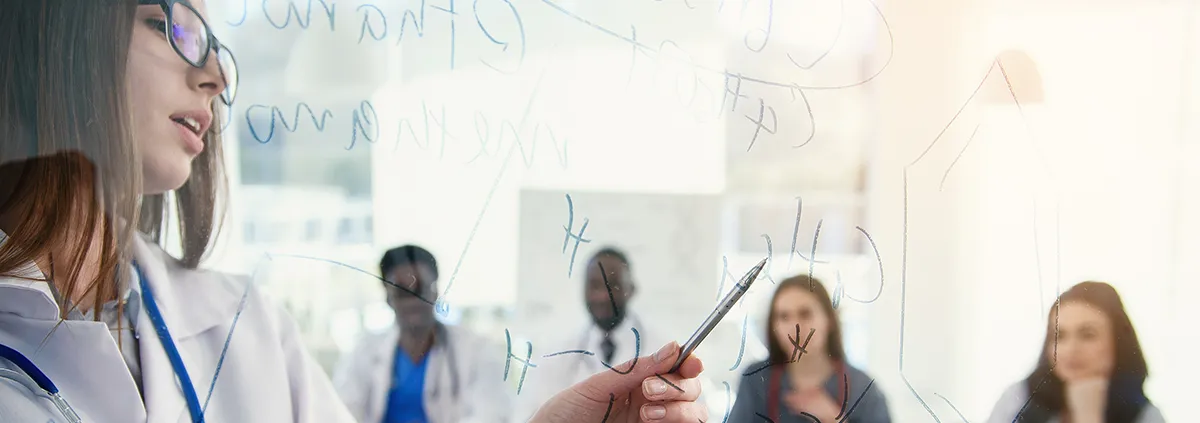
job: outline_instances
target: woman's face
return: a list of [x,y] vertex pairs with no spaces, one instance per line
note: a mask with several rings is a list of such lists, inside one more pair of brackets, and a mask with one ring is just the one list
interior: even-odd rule
[[[1111,320],[1098,309],[1086,303],[1078,302],[1063,302],[1058,311],[1058,326],[1057,353],[1054,344],[1048,346],[1046,353],[1052,361],[1057,354],[1057,363],[1054,367],[1054,374],[1063,381],[1070,381],[1091,378],[1106,378],[1111,375],[1115,361],[1115,344]],[[1050,324],[1054,325],[1053,319]]]
[[[127,77],[131,95],[135,142],[141,154],[144,183],[143,194],[155,194],[176,189],[185,183],[191,171],[191,161],[203,151],[203,135],[213,120],[211,109],[212,101],[225,88],[218,66],[215,53],[210,53],[204,68],[196,68],[187,63],[171,46],[165,32],[166,15],[160,6],[143,5],[137,8],[132,35],[128,62]],[[184,25],[191,25],[188,14],[175,13],[174,18]],[[191,4],[201,13],[205,13],[204,0],[191,0]]]
[[[795,348],[789,338],[790,337],[809,354],[827,355],[826,347],[830,324],[829,318],[825,313],[816,296],[806,289],[796,288],[782,290],[776,297],[774,307],[774,314],[771,318],[773,335],[778,343],[782,346],[786,354],[791,354]],[[816,331],[806,347],[804,343],[811,329]],[[799,339],[796,338],[798,324]]]

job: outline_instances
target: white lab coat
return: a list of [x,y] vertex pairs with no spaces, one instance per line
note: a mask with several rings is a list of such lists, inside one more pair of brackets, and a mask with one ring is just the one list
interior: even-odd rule
[[[461,327],[445,326],[448,342],[438,341],[430,348],[423,397],[427,420],[431,423],[505,422],[511,417],[512,403],[511,389],[504,381],[504,360],[506,353],[504,346],[490,342]],[[366,335],[339,366],[334,378],[336,389],[355,418],[361,423],[380,423],[386,411],[388,395],[392,385],[394,360],[400,336],[400,329],[394,325],[383,333]]]
[[[352,417],[338,399],[326,375],[305,351],[294,323],[282,310],[265,300],[247,279],[210,271],[187,269],[147,239],[136,237],[133,253],[155,294],[156,301],[175,341],[202,405],[212,390],[205,414],[206,422],[280,422],[353,422]],[[176,377],[145,310],[139,313],[136,322],[144,397],[140,396],[134,381],[105,322],[59,321],[59,309],[46,283],[0,277],[0,342],[21,352],[45,372],[84,421],[133,423],[190,422],[190,415]],[[51,402],[9,377],[17,366],[0,358],[0,422],[67,422]],[[214,371],[240,306],[242,310],[214,387]],[[30,264],[26,274],[41,277],[36,267]]]
[[[599,372],[609,370],[601,364],[603,333],[590,319],[585,327],[564,336],[553,336],[534,342],[534,354],[531,361],[538,367],[529,369],[524,385],[518,396],[514,422],[525,422],[535,414],[542,404],[561,391]],[[651,355],[671,340],[653,326],[646,326],[649,322],[630,311],[626,318],[611,332],[615,346],[612,365],[617,366],[637,356]],[[571,353],[547,357],[543,356],[571,350],[587,350],[595,355]],[[513,353],[524,359],[525,345],[513,345]],[[632,328],[636,328],[640,338],[640,351],[635,352],[636,343]],[[628,369],[617,367],[623,371]]]

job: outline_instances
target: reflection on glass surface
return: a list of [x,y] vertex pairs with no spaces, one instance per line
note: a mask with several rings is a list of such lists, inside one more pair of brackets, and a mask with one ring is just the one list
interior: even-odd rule
[[[238,1],[212,2],[218,34],[237,52],[242,83],[233,117],[235,235],[220,266],[258,270],[258,280],[296,314],[311,349],[328,368],[362,333],[383,330],[391,318],[377,284],[379,252],[402,243],[421,243],[443,259],[448,312],[440,318],[503,344],[505,330],[547,355],[539,336],[568,334],[586,322],[581,277],[567,274],[570,263],[562,245],[568,213],[563,194],[575,197],[573,230],[590,218],[581,258],[603,243],[617,245],[634,254],[643,290],[635,305],[684,340],[712,306],[724,271],[737,273],[769,254],[771,281],[811,272],[842,287],[839,307],[849,363],[880,377],[897,421],[985,417],[1007,383],[1032,368],[1034,356],[1010,353],[1011,345],[1037,346],[1056,291],[1088,278],[1108,278],[1124,294],[1153,370],[1147,387],[1166,414],[1179,413],[1187,383],[1200,367],[1174,352],[1197,342],[1177,339],[1197,289],[1186,282],[1197,276],[1183,258],[1200,252],[1194,219],[1200,178],[1186,163],[1196,152],[1194,59],[1199,15],[1190,1],[1108,4],[925,0],[905,5],[894,2],[540,1]],[[705,399],[715,417],[725,411],[724,381],[736,395],[740,349],[742,366],[765,357],[765,304],[772,286],[769,281],[751,292],[698,352],[706,359]],[[1001,71],[987,67],[990,55],[1011,49],[1023,51],[1038,65],[1045,96],[1036,104],[972,103],[969,96],[982,81],[990,93],[1007,93]]]

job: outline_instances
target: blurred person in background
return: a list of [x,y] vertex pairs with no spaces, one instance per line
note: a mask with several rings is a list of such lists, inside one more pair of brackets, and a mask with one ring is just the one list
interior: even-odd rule
[[732,423],[764,422],[762,415],[777,423],[841,422],[862,423],[889,423],[890,418],[886,401],[881,388],[864,372],[846,363],[839,320],[828,292],[820,281],[804,274],[781,281],[770,303],[767,328],[769,359],[745,368],[737,392],[737,396],[728,421]]
[[388,250],[381,259],[380,270],[385,279],[386,301],[395,314],[395,324],[384,333],[366,335],[353,352],[344,359],[333,379],[340,395],[360,423],[395,423],[504,422],[511,416],[512,399],[503,378],[505,351],[503,346],[495,345],[463,328],[445,325],[436,319],[434,306],[438,297],[438,268],[434,255],[420,246],[405,245]]
[[1110,284],[1098,282],[1083,282],[1062,293],[1049,315],[1046,336],[1037,366],[1027,378],[1009,388],[995,405],[988,423],[1020,423],[1158,423],[1164,421],[1160,412],[1147,398],[1143,389],[1148,370],[1135,330],[1118,294]]
[[[584,351],[588,353],[571,353],[541,358],[536,371],[531,371],[518,398],[516,421],[523,422],[536,411],[540,404],[555,393],[598,372],[608,371],[618,363],[639,355],[645,355],[649,348],[669,342],[629,308],[629,303],[638,291],[626,253],[612,247],[604,247],[591,256],[587,264],[584,283],[584,302],[590,321],[585,327],[548,342],[543,350],[550,354],[566,351]],[[634,328],[640,338],[640,353],[634,353],[639,340],[634,338]]]

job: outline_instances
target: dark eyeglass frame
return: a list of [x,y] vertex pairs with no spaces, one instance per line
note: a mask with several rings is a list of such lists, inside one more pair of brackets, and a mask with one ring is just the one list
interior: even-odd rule
[[[138,0],[138,5],[156,5],[161,7],[166,18],[167,29],[170,30],[174,25],[173,6],[179,4],[191,11],[201,23],[208,37],[207,42],[209,48],[204,50],[198,62],[194,62],[185,55],[175,41],[175,37],[168,33],[166,37],[173,50],[187,63],[196,68],[202,68],[206,65],[209,58],[212,53],[220,54],[222,50],[226,52],[230,62],[228,66],[236,71],[237,67],[236,60],[231,50],[216,38],[211,28],[201,14],[186,0]],[[238,81],[230,82],[225,73],[225,64],[218,61],[218,68],[226,88],[219,96],[226,106],[232,106],[236,92]]]

